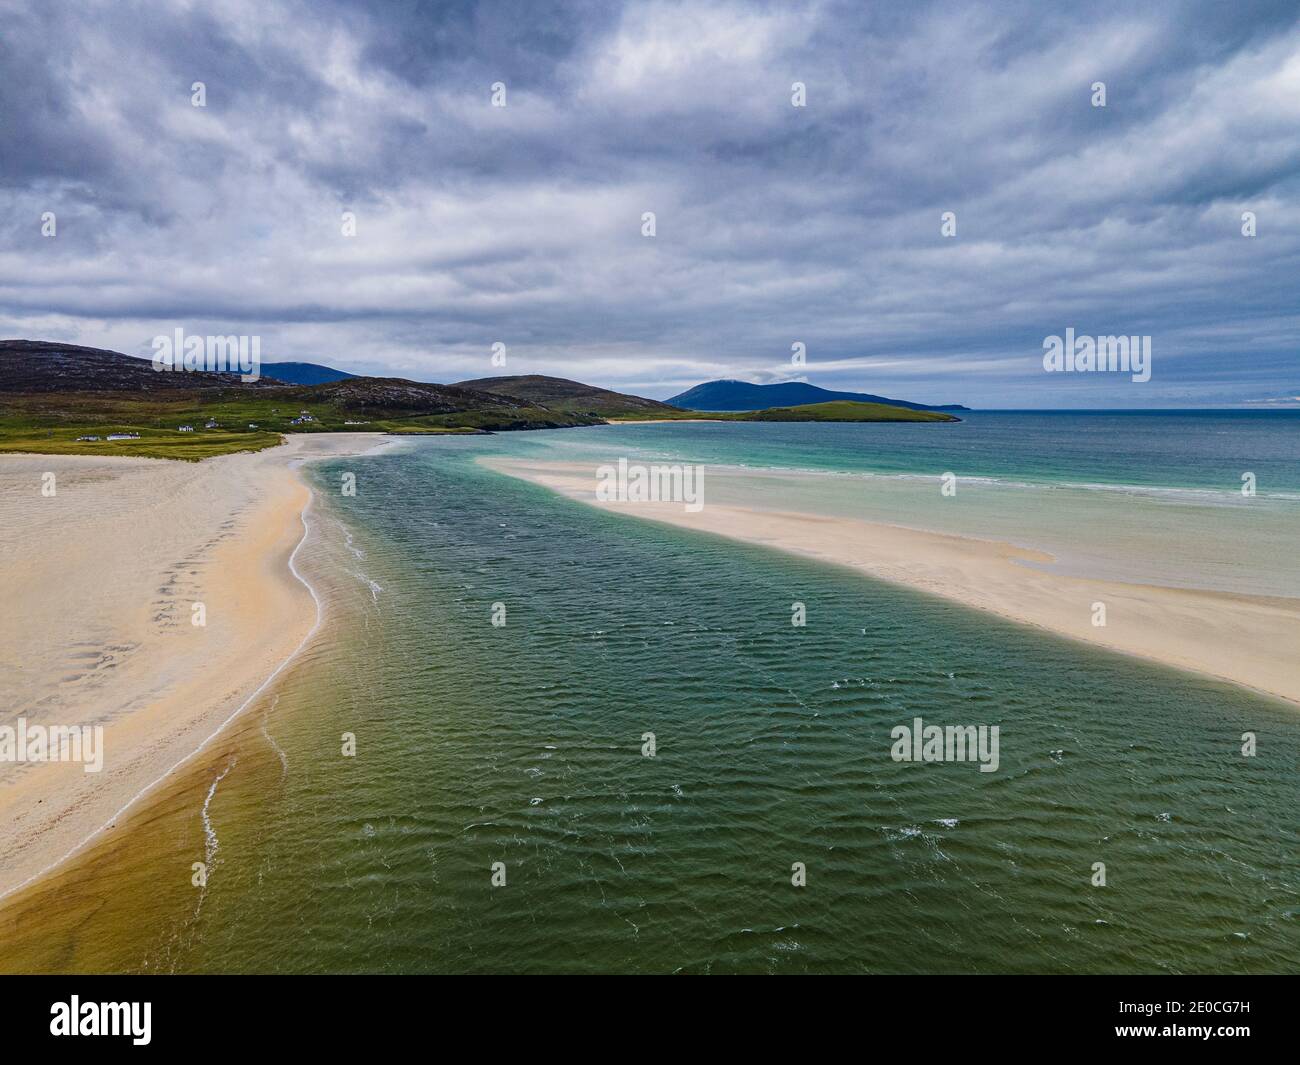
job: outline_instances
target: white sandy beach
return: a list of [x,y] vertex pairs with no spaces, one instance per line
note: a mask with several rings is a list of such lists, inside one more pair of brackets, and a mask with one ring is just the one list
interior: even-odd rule
[[[304,459],[354,453],[383,445],[380,433],[295,436],[279,449],[190,463],[143,459],[24,455],[0,456],[0,578],[7,594],[0,635],[6,685],[0,724],[104,725],[104,770],[87,774],[78,763],[3,763],[0,769],[0,896],[11,893],[82,847],[220,731],[300,648],[318,623],[316,599],[289,566],[303,535],[309,491],[292,467]],[[1300,702],[1300,601],[1060,575],[1022,564],[1050,561],[1050,556],[1010,545],[847,518],[710,503],[694,514],[677,503],[596,503],[594,468],[582,464],[493,459],[486,464],[593,505],[844,566],[1058,634]],[[46,471],[57,474],[57,495],[41,496],[41,477]],[[1093,603],[1106,603],[1107,626],[1092,626]],[[206,626],[190,624],[194,602],[206,609]]]
[[[1300,600],[1168,587],[1061,575],[1023,564],[1052,562],[1052,556],[1008,544],[846,518],[710,503],[692,514],[680,503],[596,501],[596,470],[588,464],[492,459],[480,460],[495,470],[534,482],[586,503],[634,516],[773,548],[843,566],[1086,643],[1217,678],[1300,703]],[[1093,626],[1093,603],[1106,604],[1106,626]]]
[[[381,433],[295,435],[279,448],[192,463],[151,459],[26,455],[0,456],[0,583],[7,597],[0,619],[0,665],[6,679],[0,725],[104,725],[104,769],[90,774],[78,763],[0,762],[0,894],[10,893],[81,847],[145,792],[202,748],[300,647],[317,624],[317,604],[309,589],[290,569],[291,556],[303,538],[310,491],[291,467],[305,459],[357,453],[383,444]],[[58,493],[48,498],[39,491],[44,472],[55,473]],[[192,624],[194,603],[204,604],[206,625]]]

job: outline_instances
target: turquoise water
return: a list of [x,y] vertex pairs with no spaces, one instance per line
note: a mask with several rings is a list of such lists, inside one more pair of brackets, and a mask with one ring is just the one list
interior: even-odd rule
[[994,478],[1017,482],[1139,488],[1195,488],[1240,495],[1242,472],[1254,472],[1260,497],[1300,497],[1300,410],[1282,411],[1063,412],[967,412],[957,424],[742,424],[708,423],[624,425],[573,431],[558,439],[559,434],[514,434],[497,438],[511,452],[584,455],[607,446],[602,440],[617,436],[618,445],[642,453],[708,464],[934,476],[949,470],[961,477]]
[[[622,456],[707,461],[706,500],[873,518],[1060,547],[1060,561],[1198,585],[1286,590],[1295,585],[1296,501],[1288,498],[1297,423],[1288,417],[1244,417],[1243,439],[1219,440],[1219,416],[1123,416],[1054,415],[976,415],[958,428],[669,425],[409,440],[376,455],[307,467],[317,492],[299,565],[324,603],[327,623],[291,669],[170,792],[31,898],[27,916],[6,926],[6,956],[15,971],[598,973],[1289,972],[1300,971],[1299,710],[1227,685],[1106,653],[810,561],[598,510],[489,469],[479,458],[517,457],[591,465]],[[999,765],[894,762],[892,730],[920,718],[928,724],[999,727]],[[1228,475],[1249,461],[1262,495],[1243,498]],[[1135,439],[1163,448],[1163,470],[1132,460]],[[940,495],[936,466],[958,473],[957,496]],[[357,474],[357,496],[338,495],[341,473]],[[190,870],[202,858],[208,884],[196,893]],[[807,626],[790,625],[792,603],[805,604]],[[1254,734],[1258,754],[1242,756],[1243,733]]]
[[[592,470],[622,455],[634,462],[673,460],[705,464],[706,501],[847,517],[1018,544],[1053,556],[1052,571],[1135,582],[1253,594],[1300,597],[1300,414],[1292,412],[1030,413],[972,412],[959,424],[674,424],[609,426],[559,433],[500,435],[479,444],[486,454],[583,464]],[[944,473],[955,476],[956,493],[946,496],[940,490]],[[1254,495],[1242,494],[1244,473],[1254,474]]]
[[[1264,972],[1300,970],[1300,849],[1296,845],[1300,712],[1218,683],[1095,651],[906,591],[794,558],[598,511],[482,467],[475,458],[504,452],[563,458],[623,434],[644,446],[702,454],[762,450],[751,438],[726,442],[713,426],[648,427],[417,441],[380,455],[313,466],[319,539],[308,571],[326,599],[332,624],[304,664],[211,795],[208,814],[220,843],[201,911],[159,931],[141,965],[190,971],[547,972]],[[891,728],[913,721],[1000,726],[1000,769],[985,775],[973,764],[901,764],[890,759]],[[1006,446],[982,445],[972,467],[999,476]],[[806,463],[804,427],[780,427],[794,437],[785,464]],[[341,471],[358,472],[357,497],[336,495]],[[782,457],[778,435],[768,434],[759,461]],[[341,733],[357,735],[357,757],[340,757]],[[791,602],[807,604],[807,627],[791,626]],[[1245,731],[1257,733],[1259,755],[1241,756]],[[891,442],[891,453],[949,445]],[[491,886],[492,863],[505,863],[506,885]],[[791,885],[793,863],[805,863],[807,886]],[[1106,864],[1107,886],[1092,886],[1095,862]],[[642,755],[644,733],[655,733],[656,757]],[[505,626],[490,624],[495,603],[505,604]],[[1169,478],[1205,478],[1207,465]]]

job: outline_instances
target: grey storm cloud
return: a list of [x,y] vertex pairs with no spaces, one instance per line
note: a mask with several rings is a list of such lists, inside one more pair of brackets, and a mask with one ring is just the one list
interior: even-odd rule
[[[1080,3],[425,3],[280,0],[0,0],[0,330],[6,335],[61,339],[144,354],[159,332],[259,333],[267,358],[320,361],[359,371],[444,380],[487,374],[493,341],[508,345],[508,371],[553,373],[664,397],[707,378],[785,379],[983,406],[1143,406],[1281,402],[1300,384],[1296,284],[1300,272],[1300,14],[1293,3],[1084,4]],[[1152,334],[1155,374],[1138,388],[1115,376],[1043,374],[1042,339],[1070,327],[1084,334]],[[796,372],[788,357],[794,341],[807,345],[808,366]],[[1242,236],[1242,212],[1256,213],[1258,236]],[[944,211],[956,213],[957,236],[940,235]],[[807,106],[791,106],[792,83],[806,84]],[[43,213],[55,212],[57,237],[41,236]],[[202,81],[208,106],[191,106],[191,84]],[[1107,106],[1091,106],[1095,81],[1106,83]],[[491,106],[493,83],[506,85],[506,107]],[[656,214],[656,236],[640,233],[645,211]],[[356,214],[356,236],[342,234],[343,212]]]

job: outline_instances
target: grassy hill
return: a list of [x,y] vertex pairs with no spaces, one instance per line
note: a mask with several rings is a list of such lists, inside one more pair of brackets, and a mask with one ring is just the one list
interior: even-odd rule
[[689,413],[661,402],[592,386],[571,380],[541,375],[524,375],[484,378],[460,382],[455,387],[503,396],[517,401],[541,405],[551,410],[590,415],[605,419],[656,418],[680,416],[689,417]]
[[[102,454],[191,459],[276,446],[285,432],[370,431],[410,434],[535,429],[601,424],[600,416],[553,409],[506,396],[457,387],[385,378],[352,377],[313,386],[290,385],[266,379],[247,384],[224,374],[155,372],[149,362],[102,349],[28,341],[0,341],[0,452]],[[108,441],[108,434],[138,433],[138,439]],[[100,440],[77,440],[83,436],[99,436]]]
[[872,394],[830,390],[805,382],[793,381],[760,385],[736,380],[715,380],[698,385],[670,399],[669,403],[686,409],[700,411],[754,411],[821,404],[836,401],[852,401],[921,410],[958,411],[969,409],[958,404],[934,405],[896,399]]
[[[212,373],[156,372],[149,360],[131,357],[109,350],[44,341],[2,340],[0,344],[0,394],[83,393],[93,392],[138,393],[192,392],[232,388],[230,375]],[[263,380],[241,386],[245,391],[278,387],[282,382]]]
[[[0,451],[144,456],[196,460],[231,452],[257,450],[279,444],[282,433],[355,431],[419,434],[522,430],[599,425],[609,420],[698,419],[701,413],[568,380],[537,375],[480,379],[447,386],[392,378],[351,377],[314,385],[293,385],[265,378],[247,384],[228,374],[156,372],[148,361],[101,349],[22,340],[0,342]],[[875,404],[841,401],[786,408],[710,414],[709,419],[739,421],[955,421],[950,415]],[[129,435],[127,439],[107,440],[108,435]]]

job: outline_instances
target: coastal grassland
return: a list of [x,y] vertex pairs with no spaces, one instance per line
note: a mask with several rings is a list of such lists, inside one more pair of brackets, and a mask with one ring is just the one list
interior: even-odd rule
[[[533,408],[487,409],[434,414],[387,410],[366,411],[304,397],[303,390],[265,392],[232,389],[174,393],[55,393],[6,395],[0,399],[0,453],[34,453],[152,457],[197,461],[217,455],[258,450],[278,445],[285,433],[340,432],[385,432],[403,434],[471,433],[499,429],[546,427],[557,423],[553,413]],[[108,441],[109,434],[139,433],[139,439]],[[312,420],[294,424],[304,410]],[[98,441],[78,441],[79,436],[99,436]],[[181,425],[192,425],[194,432],[180,432]]]
[[[451,400],[419,394],[409,399],[400,387],[396,397],[381,391],[366,392],[354,384],[347,393],[323,388],[205,389],[190,391],[9,393],[0,398],[0,453],[13,452],[157,457],[196,461],[217,455],[275,447],[286,433],[373,432],[412,435],[485,432],[598,425],[611,419],[594,412],[561,411],[531,404],[504,406],[484,405],[448,410]],[[751,412],[621,411],[616,420],[623,421],[944,422],[960,420],[948,414],[852,401],[835,402]],[[108,441],[109,434],[138,434],[138,438]],[[98,436],[99,440],[77,440],[83,436]],[[466,403],[463,392],[454,402]]]
[[664,411],[653,412],[649,411],[623,411],[605,416],[605,421],[610,424],[633,423],[651,423],[677,421],[688,422],[726,420],[736,420],[726,415],[722,415],[711,412],[680,409],[669,409]]
[[[0,453],[34,453],[168,458],[195,461],[218,455],[261,450],[281,443],[281,425],[297,415],[296,410],[282,419],[271,414],[272,404],[251,396],[228,402],[200,401],[196,395],[167,396],[106,393],[7,395],[0,404]],[[107,440],[110,434],[139,434],[139,439]],[[203,428],[210,419],[221,423],[216,429]],[[78,441],[78,436],[99,436],[98,441]],[[193,425],[195,432],[179,432],[180,425]],[[248,428],[249,422],[259,424],[257,429]]]
[[419,433],[494,431],[537,428],[555,428],[602,424],[604,420],[600,417],[562,414],[546,408],[525,407],[504,409],[488,408],[438,414],[430,414],[405,418],[391,423],[392,427],[383,431],[401,434]]
[[[281,443],[281,434],[257,431],[237,433],[216,431],[186,434],[121,423],[93,427],[88,430],[57,428],[42,428],[13,424],[13,419],[0,415],[0,453],[21,453],[159,458],[196,461],[224,454],[258,451]],[[139,439],[79,441],[75,438],[85,434],[102,436],[112,433],[139,432]]]

